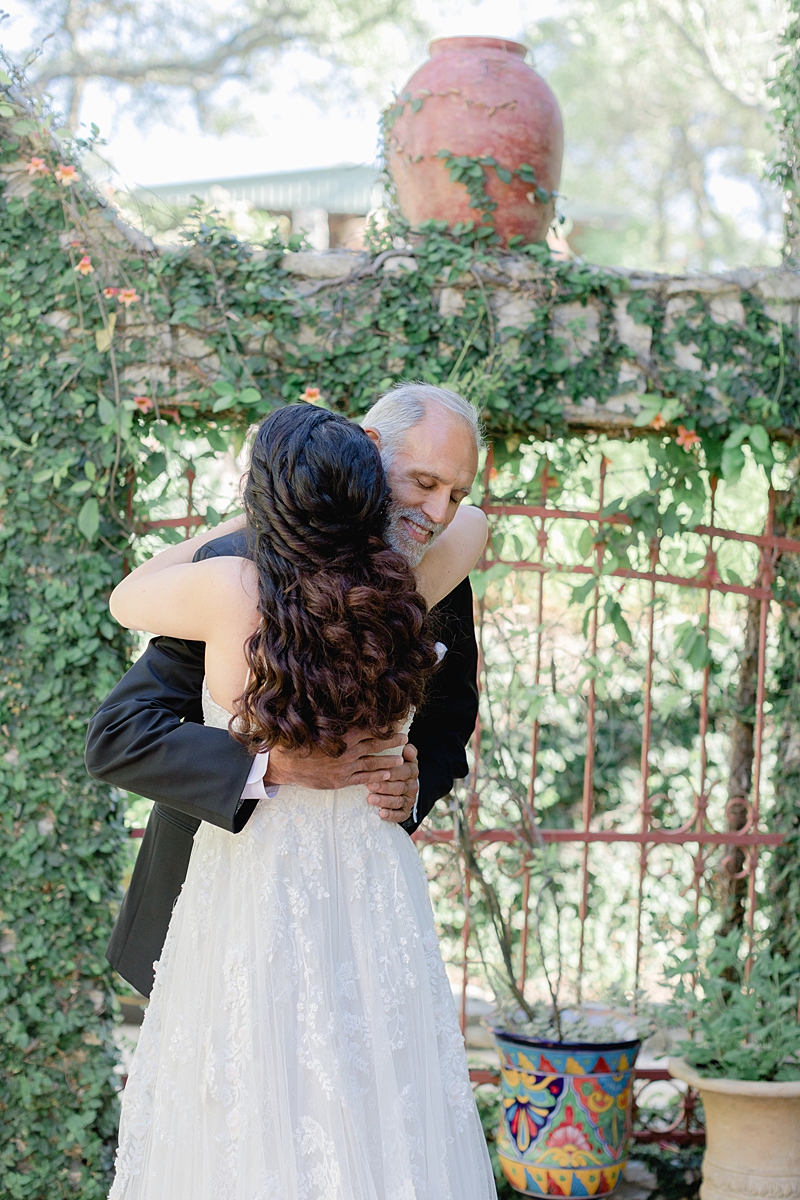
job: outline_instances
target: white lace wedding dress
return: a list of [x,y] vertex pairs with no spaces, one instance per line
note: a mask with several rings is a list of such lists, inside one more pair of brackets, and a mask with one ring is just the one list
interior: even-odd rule
[[[204,823],[196,837],[186,880],[176,904],[124,1094],[115,1180],[108,1200],[497,1200],[492,1171],[467,1072],[464,1048],[436,936],[425,876],[417,851],[404,830],[380,819],[361,786],[326,792],[283,785],[274,799],[260,803],[243,831],[236,836]],[[226,727],[231,716],[204,691],[205,724]]]

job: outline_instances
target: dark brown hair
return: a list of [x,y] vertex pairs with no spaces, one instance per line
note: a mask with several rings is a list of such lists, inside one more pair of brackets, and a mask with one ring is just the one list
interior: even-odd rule
[[289,749],[315,747],[335,756],[345,749],[344,733],[356,727],[379,739],[389,737],[410,710],[421,703],[425,681],[437,664],[433,639],[426,622],[427,609],[407,561],[383,540],[390,494],[376,446],[359,426],[340,416],[307,404],[283,407],[266,418],[257,432],[243,496],[252,555],[258,574],[260,625],[245,647],[251,675],[237,705],[236,737],[253,751],[277,746]]

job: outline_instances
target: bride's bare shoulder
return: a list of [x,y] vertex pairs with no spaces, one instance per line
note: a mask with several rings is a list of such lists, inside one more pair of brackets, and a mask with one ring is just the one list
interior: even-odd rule
[[209,579],[213,578],[228,595],[232,602],[239,601],[244,608],[252,608],[258,604],[258,574],[256,566],[250,559],[234,555],[229,556],[216,556],[205,559],[202,564],[208,572]]
[[488,522],[482,509],[467,504],[459,509],[450,525],[427,552],[422,561],[415,569],[418,587],[431,607],[451,592],[469,573],[480,559],[486,544],[488,533]]

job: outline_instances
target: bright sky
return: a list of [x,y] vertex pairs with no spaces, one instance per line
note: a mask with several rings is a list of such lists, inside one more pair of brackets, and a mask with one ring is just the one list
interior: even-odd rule
[[[110,97],[99,88],[91,89],[84,104],[83,120],[96,123],[108,142],[105,152],[127,185],[143,185],[252,174],[330,165],[342,162],[368,163],[376,160],[379,105],[366,101],[355,111],[340,104],[323,109],[310,100],[292,93],[293,73],[290,64],[276,72],[273,91],[254,106],[261,129],[252,136],[230,133],[221,138],[200,133],[192,114],[186,113],[178,126],[155,118],[143,129],[139,120],[116,115]],[[514,38],[529,24],[555,11],[559,0],[480,0],[472,5],[461,0],[423,0],[419,7],[437,35],[480,34]],[[0,38],[5,49],[15,58],[30,41],[30,22],[12,0],[9,20],[3,23]],[[405,78],[387,78],[385,102],[405,83]]]

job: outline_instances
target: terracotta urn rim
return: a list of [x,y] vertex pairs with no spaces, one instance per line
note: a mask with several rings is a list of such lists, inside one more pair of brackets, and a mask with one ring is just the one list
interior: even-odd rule
[[758,1098],[800,1098],[800,1080],[792,1081],[758,1081],[742,1080],[726,1077],[718,1078],[702,1076],[681,1057],[670,1057],[668,1067],[670,1075],[687,1083],[694,1089],[731,1095],[740,1095]]
[[516,1044],[547,1049],[551,1050],[555,1049],[602,1052],[606,1051],[631,1049],[642,1046],[641,1039],[630,1039],[608,1042],[590,1042],[549,1040],[512,1032],[500,1027],[490,1026],[491,1031],[496,1037],[503,1038]]
[[524,45],[513,40],[487,35],[461,35],[435,38],[429,44],[429,52],[430,56],[467,49],[476,49],[481,48],[509,53],[524,58],[528,48]]

